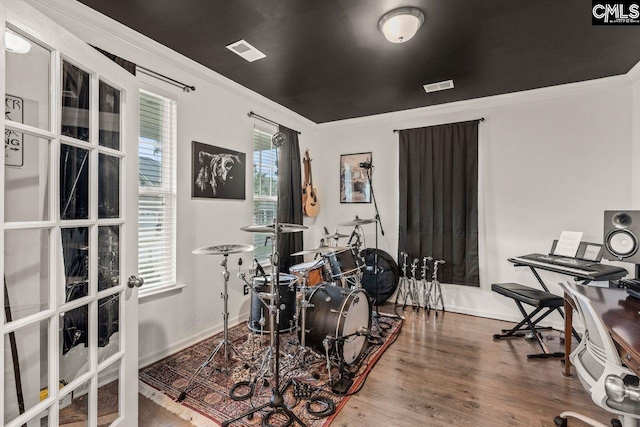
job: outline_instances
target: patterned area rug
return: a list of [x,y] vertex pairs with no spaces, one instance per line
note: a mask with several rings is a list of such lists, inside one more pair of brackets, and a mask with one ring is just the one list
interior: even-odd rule
[[[230,350],[229,373],[223,373],[218,369],[224,366],[224,356],[222,350],[204,368],[186,392],[186,398],[181,402],[176,401],[194,373],[208,358],[223,337],[221,333],[140,370],[140,392],[174,413],[198,426],[216,426],[268,401],[272,394],[273,375],[269,373],[270,358],[265,356],[270,336],[250,332],[245,323],[229,328],[229,338],[240,357]],[[363,385],[369,372],[383,353],[395,340],[401,329],[403,323],[402,319],[380,317],[380,327],[372,326],[368,343],[359,362],[343,366],[344,376],[353,379],[353,384],[346,395],[335,395],[332,390],[325,356],[318,351],[308,351],[303,365],[297,334],[293,333],[280,334],[280,357],[281,387],[288,385],[283,395],[286,405],[309,427],[324,427],[329,425],[338,412],[346,403],[350,395],[355,394]],[[253,397],[245,400],[235,400],[230,397],[230,388],[240,380],[256,383]],[[250,419],[246,417],[234,422],[232,426],[261,426],[263,417],[271,410],[268,406]],[[280,414],[269,417],[269,425],[287,425]],[[256,373],[264,361],[266,374],[262,380],[256,381]],[[240,397],[250,390],[249,385],[236,388],[235,397]],[[339,377],[338,364],[332,363],[331,377],[335,382]],[[323,415],[324,411],[335,405],[334,413]]]

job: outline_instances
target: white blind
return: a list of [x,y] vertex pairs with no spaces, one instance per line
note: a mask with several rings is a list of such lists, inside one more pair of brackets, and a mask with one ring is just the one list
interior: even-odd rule
[[144,289],[176,283],[176,161],[175,155],[177,143],[176,130],[176,102],[172,100],[141,89],[140,96],[139,176],[139,225],[138,229],[139,249],[139,275],[145,279]]
[[[276,215],[277,207],[277,193],[278,189],[277,172],[277,152],[271,141],[272,134],[254,127],[253,175],[253,190],[254,198],[253,223],[259,225],[271,224]],[[255,246],[254,257],[261,261],[267,260],[271,254],[272,243],[270,239],[265,246],[266,234],[254,233],[253,237]]]

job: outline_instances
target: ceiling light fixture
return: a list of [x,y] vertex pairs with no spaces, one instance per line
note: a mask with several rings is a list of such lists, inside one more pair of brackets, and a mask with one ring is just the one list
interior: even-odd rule
[[31,43],[25,39],[13,33],[5,32],[5,49],[10,52],[15,53],[23,54],[28,53],[31,47]]
[[391,43],[404,43],[411,39],[416,33],[423,23],[425,19],[424,13],[419,9],[415,7],[402,7],[390,11],[384,14],[380,19],[378,23],[378,28]]

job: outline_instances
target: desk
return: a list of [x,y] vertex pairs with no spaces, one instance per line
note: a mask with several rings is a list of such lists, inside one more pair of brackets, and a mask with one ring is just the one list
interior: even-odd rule
[[[622,289],[618,289],[583,286],[576,288],[578,292],[588,297],[601,318],[614,341],[623,361],[636,375],[640,376],[640,300],[631,297]],[[565,344],[565,368],[563,374],[570,377],[570,366],[569,356],[571,349],[571,334],[572,320],[572,308],[573,302],[569,296],[565,294]]]

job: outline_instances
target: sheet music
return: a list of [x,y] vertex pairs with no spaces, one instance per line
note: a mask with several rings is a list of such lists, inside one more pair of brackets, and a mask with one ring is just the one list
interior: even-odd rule
[[583,232],[567,231],[562,231],[559,239],[554,251],[554,255],[570,257],[575,257],[577,253],[581,239],[582,239]]

